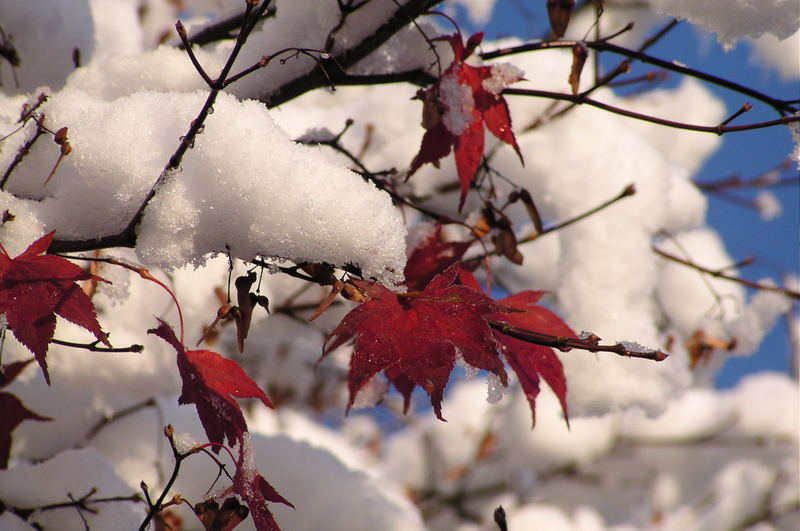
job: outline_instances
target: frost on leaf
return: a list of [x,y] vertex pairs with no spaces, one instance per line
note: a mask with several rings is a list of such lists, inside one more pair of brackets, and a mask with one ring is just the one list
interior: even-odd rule
[[8,325],[15,337],[33,353],[43,372],[46,382],[50,383],[46,360],[46,354],[56,326],[56,314],[92,333],[99,342],[111,347],[99,325],[92,302],[76,282],[89,279],[102,280],[63,258],[45,254],[54,237],[54,230],[33,243],[19,255],[12,259],[0,244],[0,314],[5,313]]
[[[0,392],[0,440],[0,469],[7,469],[11,445],[11,433],[25,420],[48,421],[53,419],[39,415],[28,409],[16,395],[6,392]],[[0,389],[13,382],[19,374],[33,359],[25,361],[12,363],[0,366]]]
[[295,507],[279,494],[256,469],[253,462],[251,445],[249,435],[242,439],[236,472],[233,479],[233,491],[243,499],[250,509],[256,529],[260,531],[276,531],[280,529],[269,509],[266,502],[281,503],[293,508]]
[[465,46],[460,34],[446,35],[437,39],[450,42],[455,59],[433,86],[418,93],[418,98],[423,101],[423,126],[426,130],[422,140],[420,150],[413,160],[408,175],[412,175],[425,163],[436,163],[453,150],[461,189],[459,209],[463,206],[467,192],[479,165],[484,151],[484,126],[497,138],[513,147],[522,161],[522,156],[511,127],[511,120],[507,104],[502,95],[502,89],[512,83],[522,79],[522,72],[515,67],[503,64],[475,67],[465,62],[482,40],[483,34],[478,33],[470,37]]
[[[239,444],[248,428],[240,407],[233,397],[244,398],[258,398],[265,406],[272,407],[271,403],[262,390],[250,379],[236,362],[223,357],[216,352],[205,350],[186,350],[166,323],[159,319],[159,327],[147,331],[162,338],[177,350],[177,363],[183,384],[181,396],[179,398],[179,404],[195,404],[202,424],[210,442],[224,444],[226,437],[229,445]],[[214,447],[214,452],[219,452],[219,447]]]

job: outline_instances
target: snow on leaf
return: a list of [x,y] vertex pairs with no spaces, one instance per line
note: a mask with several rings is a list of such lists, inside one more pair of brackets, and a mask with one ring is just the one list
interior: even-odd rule
[[482,40],[482,32],[471,36],[465,46],[459,34],[441,36],[437,39],[449,42],[453,50],[454,60],[433,86],[418,93],[418,98],[423,101],[423,125],[426,130],[419,152],[412,161],[408,175],[412,175],[425,163],[436,163],[453,150],[461,189],[459,209],[463,207],[466,194],[478,168],[484,149],[484,126],[499,139],[513,147],[522,161],[522,157],[511,127],[511,120],[507,104],[502,95],[502,89],[512,83],[522,79],[522,72],[510,65],[474,66],[465,62]]
[[454,367],[457,353],[471,366],[495,373],[506,386],[507,377],[503,364],[498,355],[496,339],[484,316],[509,310],[473,288],[458,284],[460,267],[454,266],[433,279],[423,291],[397,294],[378,284],[367,281],[355,281],[356,285],[370,298],[346,316],[332,333],[323,352],[323,356],[353,338],[355,347],[351,360],[348,381],[350,395],[348,409],[352,405],[359,390],[378,372],[383,371],[404,396],[407,405],[414,384],[424,389],[430,397],[436,416],[442,420],[441,405],[444,388]]
[[63,258],[45,254],[54,236],[54,230],[33,243],[13,260],[0,245],[0,314],[5,313],[8,324],[15,337],[33,353],[42,370],[48,385],[50,380],[46,362],[46,354],[55,329],[57,314],[71,322],[88,330],[101,342],[111,347],[99,325],[92,302],[75,281],[93,279],[102,280]]
[[[229,445],[239,444],[248,428],[240,407],[233,397],[244,398],[256,398],[269,407],[273,406],[262,390],[250,379],[236,362],[223,357],[216,352],[205,350],[186,350],[177,338],[169,325],[159,319],[159,327],[147,331],[162,338],[177,350],[177,363],[183,384],[182,393],[179,399],[179,404],[195,404],[201,421],[210,442],[224,444],[226,437]],[[214,447],[214,452],[219,452],[219,447]]]
[[432,278],[460,260],[473,242],[445,242],[442,237],[442,226],[437,224],[433,232],[429,235],[414,248],[408,259],[404,270],[405,284],[410,290],[421,290],[425,288]]
[[[568,411],[566,401],[567,386],[561,362],[551,347],[533,344],[516,339],[495,330],[494,334],[498,342],[503,346],[506,359],[516,374],[530,406],[533,425],[535,425],[535,401],[540,389],[540,377],[546,381],[559,399],[565,419],[568,424]],[[576,337],[575,333],[555,314],[537,303],[543,292],[525,291],[499,300],[502,304],[521,311],[495,315],[490,318],[508,323],[519,328],[565,337]]]
[[[13,394],[6,392],[0,392],[0,440],[0,469],[7,468],[12,440],[11,434],[24,420],[49,421],[53,419],[38,414],[30,410]],[[34,359],[12,363],[0,366],[0,389],[13,382],[17,375]]]
[[249,507],[257,531],[278,531],[279,527],[268,507],[266,502],[281,503],[293,508],[295,507],[277,492],[255,468],[252,456],[252,449],[249,436],[243,439],[237,463],[237,468],[233,480],[233,491],[241,497]]

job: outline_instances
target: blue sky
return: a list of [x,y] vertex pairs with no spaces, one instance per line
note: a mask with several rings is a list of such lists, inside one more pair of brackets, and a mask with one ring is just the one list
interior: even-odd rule
[[[741,276],[755,281],[769,276],[779,282],[786,273],[800,274],[800,191],[796,185],[771,189],[782,205],[782,215],[770,221],[764,221],[754,210],[710,196],[707,222],[721,234],[734,261],[752,255],[756,262],[741,271]],[[732,80],[781,99],[800,99],[800,83],[782,81],[777,74],[752,64],[750,45],[740,41],[733,50],[727,53],[718,45],[714,36],[682,22],[660,42],[648,50],[651,55],[688,64],[698,69]],[[784,161],[793,146],[788,129],[781,126],[761,130],[723,135],[723,146],[709,159],[696,178],[701,181],[717,180],[736,174],[746,179],[754,177]],[[491,21],[485,29],[488,39],[511,35],[532,39],[545,34],[547,23],[544,0],[533,3],[520,0],[500,0],[497,4]],[[768,336],[757,353],[751,357],[731,359],[719,373],[716,382],[719,387],[729,387],[736,384],[743,375],[760,370],[790,371],[787,329],[781,322]],[[777,118],[776,114],[765,105],[752,101],[754,109],[734,123],[741,124]],[[713,92],[725,102],[731,113],[748,100],[742,95],[711,86]],[[474,30],[460,11],[457,19],[465,32]],[[666,85],[678,83],[678,75],[671,74]],[[739,197],[752,198],[756,194],[752,191],[744,191]],[[792,165],[786,176],[797,175],[796,166]],[[619,59],[612,56],[607,64],[616,65]]]

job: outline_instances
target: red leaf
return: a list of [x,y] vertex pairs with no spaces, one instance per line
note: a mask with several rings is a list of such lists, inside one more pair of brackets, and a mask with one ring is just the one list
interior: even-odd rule
[[[532,421],[535,426],[535,401],[540,389],[540,376],[546,381],[559,399],[565,418],[568,424],[568,413],[566,401],[566,383],[561,362],[552,348],[529,343],[513,338],[495,330],[494,333],[497,341],[505,347],[505,356],[511,367],[516,373],[531,408]],[[553,335],[568,337],[576,337],[575,333],[554,313],[536,304],[543,292],[526,291],[505,298],[498,302],[521,312],[499,314],[490,317],[524,329],[543,332]]]
[[[12,439],[11,434],[24,420],[48,421],[53,420],[27,409],[17,396],[7,392],[0,392],[0,440],[0,469],[7,468]],[[12,382],[18,375],[33,359],[26,361],[13,363],[0,366],[0,388],[4,387]]]
[[[484,81],[493,77],[493,68],[488,66],[475,67],[464,62],[481,42],[483,34],[479,33],[470,37],[465,47],[459,34],[441,36],[437,40],[449,41],[455,58],[436,83],[428,89],[417,94],[423,101],[423,124],[426,129],[419,152],[412,161],[408,175],[413,175],[424,163],[435,163],[454,150],[461,191],[459,210],[461,209],[484,152],[484,124],[497,138],[513,147],[522,160],[521,154],[513,133],[507,104],[500,92],[504,86],[521,79],[521,76],[501,77],[493,81],[490,91],[484,85]],[[451,98],[462,98],[443,89],[443,80],[451,82],[454,78],[461,87],[467,87],[473,98],[472,109],[463,109],[464,101],[447,101]],[[450,131],[445,124],[449,112],[460,117],[450,123],[469,124],[456,131]],[[462,115],[472,113],[472,121],[468,120]]]
[[249,439],[244,439],[241,446],[235,474],[233,480],[233,491],[243,499],[250,509],[256,529],[260,531],[278,531],[279,528],[272,514],[268,509],[267,502],[282,503],[293,508],[295,507],[279,494],[254,467]]
[[63,258],[44,254],[48,248],[54,236],[54,232],[50,232],[32,244],[23,253],[12,259],[0,245],[0,314],[5,313],[9,327],[20,342],[32,351],[42,370],[48,385],[50,381],[46,361],[46,353],[56,325],[56,314],[88,330],[101,342],[110,347],[108,342],[98,323],[92,302],[75,282],[90,279],[102,280]]
[[507,378],[500,355],[500,351],[517,375],[529,403],[535,424],[535,401],[540,389],[539,382],[542,377],[557,395],[567,422],[566,383],[561,362],[552,349],[513,338],[490,326],[489,322],[501,321],[516,327],[555,336],[575,337],[574,333],[558,316],[536,303],[543,293],[527,291],[496,301],[484,295],[473,275],[458,263],[432,279],[424,290],[402,294],[395,293],[380,285],[369,281],[356,281],[356,285],[369,299],[350,312],[331,334],[323,352],[323,356],[352,339],[354,346],[348,377],[350,395],[348,408],[353,404],[356,393],[381,370],[404,398],[404,410],[408,409],[411,394],[415,386],[420,386],[429,394],[436,416],[442,420],[441,405],[443,392],[454,366],[457,352],[470,366],[492,372],[499,376],[502,384],[507,386]]
[[[177,350],[177,363],[183,384],[182,393],[178,400],[180,404],[195,404],[202,424],[210,441],[224,445],[226,437],[230,446],[241,442],[247,426],[240,407],[233,397],[244,398],[257,398],[269,408],[273,406],[265,394],[244,372],[239,365],[215,352],[206,350],[186,350],[167,323],[159,320],[159,327],[147,331],[162,338]],[[219,447],[214,447],[214,452],[219,452]]]
[[421,290],[425,288],[432,278],[460,260],[473,242],[446,242],[441,239],[442,225],[436,224],[433,232],[415,247],[408,259],[404,270],[405,284],[410,290]]
[[412,387],[408,381],[423,388],[429,395],[437,417],[442,420],[441,405],[444,390],[459,353],[470,366],[490,371],[499,376],[503,385],[507,384],[507,376],[497,352],[497,344],[492,330],[483,317],[508,309],[473,288],[457,284],[460,267],[454,266],[433,279],[424,291],[397,294],[376,283],[365,281],[356,281],[357,286],[371,298],[351,311],[330,335],[336,338],[325,346],[323,356],[353,338],[355,345],[348,376],[348,385],[350,393],[348,408],[353,404],[356,394],[377,372],[389,370],[388,376],[405,397],[407,403]]
[[455,142],[456,137],[449,132],[439,119],[432,128],[427,130],[423,137],[421,147],[419,152],[412,161],[409,176],[416,172],[417,169],[426,163],[435,163],[442,158],[449,155]]
[[456,137],[454,148],[456,167],[459,178],[461,192],[459,200],[459,212],[463,206],[468,190],[477,170],[483,155],[484,145],[484,128],[481,119],[475,119],[464,131],[460,136]]

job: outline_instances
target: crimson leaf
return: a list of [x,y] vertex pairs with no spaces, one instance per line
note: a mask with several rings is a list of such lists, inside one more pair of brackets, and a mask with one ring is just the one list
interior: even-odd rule
[[405,284],[410,290],[421,290],[425,288],[432,278],[460,260],[473,242],[447,242],[442,239],[442,225],[436,224],[434,230],[415,247],[408,259],[404,270]]
[[395,293],[378,284],[366,281],[354,282],[368,299],[348,314],[331,334],[322,355],[353,339],[354,347],[348,376],[349,406],[353,404],[356,395],[372,376],[381,371],[404,397],[406,411],[413,388],[420,385],[429,394],[436,416],[442,420],[441,405],[443,390],[453,369],[457,352],[471,366],[493,372],[507,386],[507,379],[502,360],[506,360],[517,375],[528,400],[535,423],[535,399],[539,392],[540,377],[544,379],[556,393],[567,419],[566,385],[561,362],[550,347],[530,343],[505,335],[497,328],[500,323],[557,337],[575,337],[574,333],[558,316],[537,304],[542,293],[527,291],[495,301],[483,294],[473,275],[459,264],[455,264],[434,278],[422,292]]
[[452,267],[433,279],[423,291],[404,293],[395,293],[380,285],[369,281],[354,281],[369,299],[347,315],[332,333],[323,352],[323,356],[353,338],[355,346],[348,375],[349,401],[348,409],[352,405],[359,390],[378,372],[383,371],[404,396],[407,410],[411,391],[415,384],[424,389],[430,397],[436,416],[442,420],[441,405],[444,390],[459,353],[470,366],[494,372],[506,386],[507,376],[497,352],[497,344],[493,332],[484,317],[509,310],[471,287],[457,284],[460,268]]
[[[6,392],[0,392],[0,440],[0,469],[7,468],[11,445],[11,434],[24,420],[48,421],[52,420],[27,409],[23,403],[13,394]],[[12,363],[0,366],[0,388],[4,387],[12,382],[17,376],[33,359],[25,361]]]
[[[561,362],[552,348],[522,341],[495,330],[495,338],[503,346],[506,359],[516,374],[530,406],[533,426],[535,423],[535,402],[540,390],[540,376],[546,381],[559,399],[565,419],[568,425],[568,412],[566,400],[567,387]],[[493,318],[523,329],[544,332],[555,336],[576,337],[575,333],[554,313],[537,304],[543,292],[525,291],[500,300],[504,305],[521,311],[494,315]]]
[[422,140],[420,150],[412,161],[408,176],[412,175],[425,163],[436,163],[453,150],[461,189],[459,211],[463,206],[466,195],[484,153],[484,125],[494,136],[513,147],[522,161],[522,156],[513,132],[508,107],[501,90],[509,84],[521,80],[521,73],[515,69],[501,70],[499,74],[490,66],[476,67],[465,62],[482,40],[483,33],[471,35],[465,47],[461,35],[446,35],[436,39],[449,41],[455,58],[433,86],[418,93],[418,98],[423,101],[423,126],[426,130]]
[[[195,404],[202,424],[210,442],[224,444],[226,437],[230,446],[241,442],[248,428],[240,407],[233,397],[246,398],[257,398],[268,407],[273,406],[265,394],[245,373],[237,363],[212,351],[204,350],[185,350],[169,325],[159,319],[159,327],[147,331],[162,338],[177,350],[177,363],[183,384],[182,393],[179,399],[179,404]],[[219,447],[215,447],[214,451],[219,453]]]

